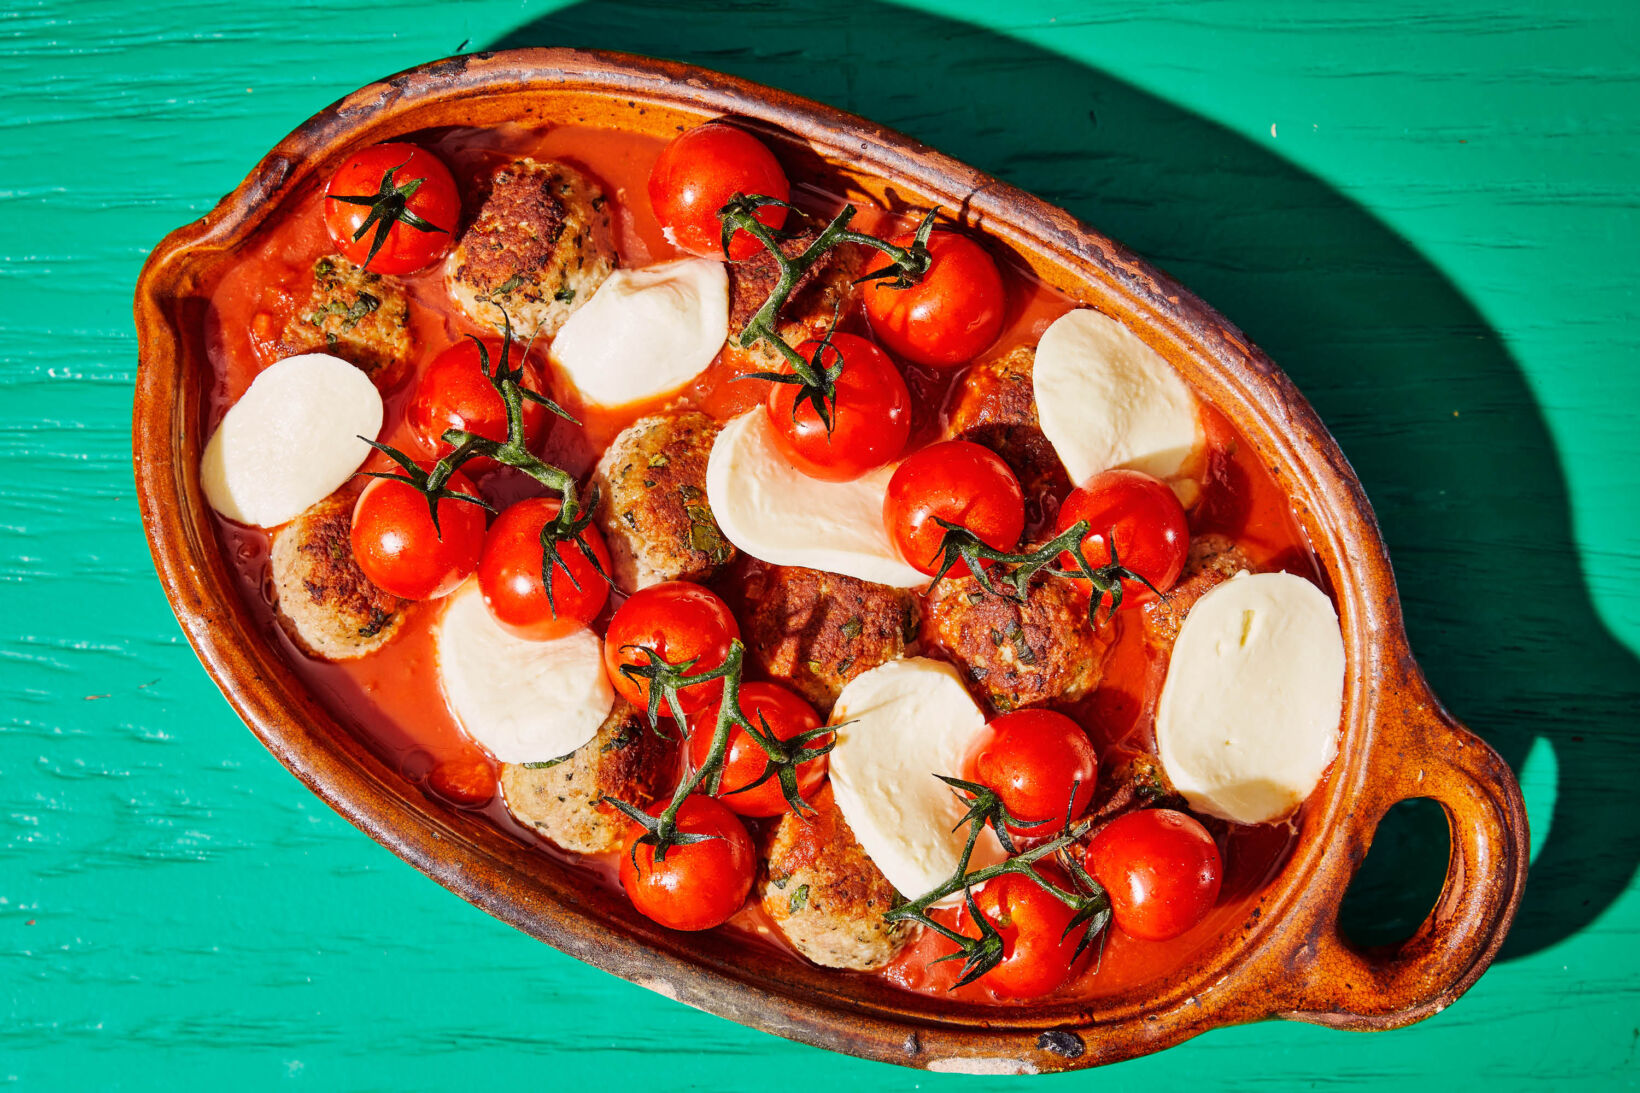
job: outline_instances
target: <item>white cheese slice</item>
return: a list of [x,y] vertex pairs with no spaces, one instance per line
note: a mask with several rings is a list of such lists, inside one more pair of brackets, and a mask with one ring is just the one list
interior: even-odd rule
[[549,357],[589,403],[610,407],[648,399],[678,390],[709,366],[726,341],[728,328],[728,281],[723,263],[700,258],[688,258],[637,269],[615,271],[599,285],[590,300],[570,315],[552,343]]
[[449,597],[435,636],[440,681],[449,707],[464,730],[502,763],[538,762],[565,756],[591,740],[613,707],[614,695],[603,668],[600,639],[590,630],[579,629],[566,636],[548,641],[529,641],[512,636],[493,620],[476,581],[470,580]]
[[1042,431],[1057,452],[1073,484],[1080,484],[1093,475],[1117,467],[1137,469],[1166,480],[1195,471],[1205,443],[1196,400],[1185,381],[1164,358],[1121,323],[1092,309],[1078,309],[1059,317],[1044,332],[1037,347],[1033,372],[1034,393]]
[[329,354],[315,353],[288,357],[271,365],[258,374],[240,399],[228,410],[207,444],[200,464],[201,487],[209,504],[225,517],[244,524],[271,527],[285,523],[336,490],[355,472],[372,450],[360,436],[375,439],[383,422],[383,404],[378,390],[362,370]]
[[[830,754],[830,776],[836,803],[866,853],[899,892],[912,900],[940,885],[955,873],[968,832],[966,824],[955,831],[967,806],[935,774],[962,778],[969,749],[987,721],[953,666],[924,657],[890,661],[855,678],[845,686],[834,707],[831,721],[838,724],[836,746]],[[1005,854],[988,827],[974,850],[970,870],[1001,862]],[[960,893],[942,903],[960,902]]]
[[1286,573],[1242,574],[1209,590],[1188,612],[1175,644],[1156,713],[1156,736],[1162,768],[1193,809],[1241,824],[1266,823],[1288,814],[1307,798],[1337,753],[1344,679],[1344,648],[1338,619],[1329,598],[1305,578]]
[[719,433],[709,457],[706,476],[707,500],[724,536],[745,554],[774,564],[814,568],[894,587],[921,587],[928,578],[901,560],[886,530],[883,517],[884,497],[894,466],[885,466],[849,482],[829,482],[807,476],[789,461],[778,446],[766,413],[760,406],[729,422]]

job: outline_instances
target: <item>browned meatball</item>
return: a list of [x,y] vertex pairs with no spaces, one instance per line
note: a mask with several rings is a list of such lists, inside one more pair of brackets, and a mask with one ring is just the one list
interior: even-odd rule
[[864,852],[833,801],[829,785],[813,796],[814,812],[806,816],[785,813],[766,843],[766,865],[759,875],[757,893],[764,910],[802,955],[821,966],[862,970],[878,969],[892,960],[921,929],[915,922],[885,922],[882,916],[899,902],[894,888]]
[[613,709],[592,740],[567,757],[540,764],[502,764],[500,778],[504,801],[516,819],[536,829],[561,848],[579,853],[601,853],[618,849],[627,820],[611,806],[600,802],[607,795],[644,808],[673,785],[677,772],[678,745],[674,738],[660,736],[648,727],[640,713],[618,698]]
[[1071,486],[1055,450],[1041,431],[1033,386],[1034,348],[1020,346],[1003,355],[975,365],[964,376],[948,415],[946,439],[960,439],[980,444],[998,453],[1018,475],[1028,498],[1049,492],[1062,496]]
[[847,682],[872,668],[904,655],[917,629],[916,597],[910,592],[814,569],[760,565],[750,567],[740,587],[748,648],[758,666],[772,678],[791,687],[819,709],[828,711]]
[[[854,289],[853,282],[863,272],[866,257],[858,246],[847,245],[832,249],[802,277],[780,312],[777,334],[795,349],[805,340],[822,336],[839,313],[846,315]],[[738,371],[766,371],[778,367],[784,359],[765,342],[743,350],[737,345],[747,323],[763,305],[779,280],[779,265],[768,251],[761,248],[753,258],[729,264],[730,310],[727,358]],[[819,232],[807,231],[780,242],[781,251],[788,256],[798,255],[812,243]]]
[[485,201],[471,225],[463,232],[445,265],[447,285],[455,301],[468,316],[485,326],[501,327],[503,308],[520,338],[555,334],[573,310],[585,302],[616,266],[609,205],[599,187],[581,172],[561,162],[542,163],[526,158],[502,166],[491,176]]
[[1146,641],[1154,648],[1170,650],[1190,609],[1207,591],[1243,570],[1254,569],[1244,552],[1226,535],[1208,534],[1192,540],[1181,577],[1164,599],[1152,601],[1143,608],[1143,624]]
[[1061,699],[1074,700],[1099,684],[1113,628],[1107,625],[1096,630],[1088,619],[1086,599],[1066,580],[1044,580],[1032,586],[1024,602],[985,591],[973,577],[941,580],[929,599],[927,627],[936,641],[967,671],[999,712]]
[[706,498],[705,473],[710,452],[721,425],[704,413],[688,412],[644,417],[618,435],[598,463],[593,481],[601,496],[596,518],[610,549],[616,583],[626,592],[673,579],[703,580],[735,556],[736,551],[719,529]]
[[357,564],[351,547],[350,530],[356,491],[344,488],[307,509],[275,533],[270,550],[270,569],[280,624],[305,653],[327,660],[354,659],[377,650],[397,633],[409,604],[371,584]]
[[389,388],[406,374],[411,353],[407,297],[399,280],[360,268],[339,255],[318,258],[313,267],[313,281],[309,300],[292,315],[279,340],[288,355],[324,351],[348,361],[367,373],[380,388]]

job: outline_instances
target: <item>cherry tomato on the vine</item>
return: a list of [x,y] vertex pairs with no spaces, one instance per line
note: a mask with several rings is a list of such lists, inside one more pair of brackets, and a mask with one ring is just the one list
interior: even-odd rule
[[[1075,911],[1028,877],[1010,873],[993,878],[974,894],[979,911],[1003,939],[1003,960],[978,980],[1002,998],[1033,999],[1050,993],[1068,981],[1080,961],[1076,954],[1085,927],[1067,931]],[[1070,881],[1056,867],[1038,865],[1039,873],[1063,890],[1072,891]],[[972,937],[980,934],[966,903],[960,914],[957,930]]]
[[1201,823],[1184,812],[1164,809],[1147,809],[1122,815],[1097,832],[1084,853],[1084,868],[1108,891],[1114,923],[1127,935],[1146,940],[1159,941],[1177,937],[1201,922],[1216,902],[1222,880],[1222,859],[1214,840]]
[[[476,504],[449,499],[437,502],[438,526],[434,526],[425,495],[404,480],[375,478],[363,489],[355,505],[351,526],[351,545],[359,567],[371,582],[391,594],[410,600],[435,599],[451,593],[475,570],[485,535],[485,510]],[[457,472],[446,482],[446,489],[474,497],[481,496],[469,480]],[[431,471],[431,463],[422,463],[421,470]]]
[[[679,832],[711,836],[703,841],[671,846],[662,860],[656,860],[652,845],[634,845],[644,830],[635,823],[631,823],[619,858],[621,884],[635,907],[653,920],[674,929],[692,931],[708,929],[724,922],[741,907],[750,889],[756,865],[756,854],[742,821],[715,798],[692,794],[681,803],[676,819]],[[649,807],[650,814],[659,815],[670,802],[660,801]]]
[[[563,506],[558,498],[538,497],[517,502],[501,512],[486,535],[477,570],[480,587],[486,603],[498,624],[515,636],[528,640],[547,640],[563,636],[595,619],[608,599],[609,584],[574,540],[559,541],[555,546],[565,566],[552,566],[552,598],[549,602],[542,574],[544,550],[540,539],[543,528],[557,517]],[[591,549],[604,574],[611,571],[611,557],[598,527],[589,524],[577,537]]]
[[[418,379],[405,417],[415,435],[438,459],[453,449],[441,439],[446,429],[460,429],[501,443],[508,439],[508,423],[504,399],[483,371],[483,359],[477,342],[466,337],[437,354]],[[525,399],[522,404],[522,420],[527,447],[535,448],[547,430],[549,411],[537,402]],[[523,386],[544,394],[540,370],[533,358],[525,360]],[[463,461],[462,470],[471,476],[493,470],[498,464],[485,456]],[[484,338],[484,347],[492,374],[500,366],[502,346],[500,339]],[[509,367],[515,367],[526,348],[516,343],[509,347]]]
[[427,267],[453,249],[461,208],[460,196],[450,171],[436,155],[413,144],[394,142],[367,147],[351,155],[328,181],[323,204],[324,221],[332,242],[345,258],[376,273],[407,274]]
[[1077,820],[1092,803],[1097,781],[1097,755],[1084,729],[1066,715],[1046,709],[1025,709],[1003,714],[989,722],[969,753],[969,780],[993,789],[1014,818],[1041,822],[1009,829],[1012,834],[1028,838],[1052,836],[1067,819]]
[[461,807],[480,808],[494,798],[498,782],[495,768],[488,758],[480,754],[463,757],[446,759],[434,767],[428,778],[429,787],[440,796]]
[[[755,137],[727,123],[711,122],[679,134],[662,150],[651,171],[647,187],[651,206],[669,241],[688,252],[709,257],[723,257],[719,211],[736,193],[769,196],[785,202],[790,196],[788,180],[771,151]],[[744,260],[760,251],[761,243],[749,233],[739,229],[730,242],[730,259]],[[783,226],[788,210],[782,206],[764,206],[755,213],[756,220],[774,230]]]
[[[1142,575],[1164,594],[1180,577],[1188,554],[1189,534],[1184,509],[1167,483],[1137,470],[1113,469],[1097,474],[1072,491],[1060,509],[1055,531],[1059,535],[1080,520],[1087,520],[1091,529],[1082,541],[1083,554],[1096,569],[1108,563],[1107,533],[1113,534],[1119,564]],[[1129,609],[1155,598],[1141,582],[1124,579],[1121,609]],[[1065,567],[1075,569],[1075,563],[1068,553],[1060,559]]]
[[[832,368],[840,357],[843,367],[835,383],[831,431],[810,401],[798,406],[799,385],[771,382],[765,405],[779,447],[799,470],[811,477],[832,481],[849,481],[898,457],[906,442],[911,426],[911,399],[906,383],[891,360],[873,343],[855,335],[836,333],[821,358],[822,367]],[[822,343],[812,340],[797,346],[797,352],[812,362]],[[788,361],[781,371],[793,371]]]
[[[908,564],[931,576],[938,571],[945,530],[935,520],[941,519],[968,529],[988,545],[1000,551],[1013,551],[1025,526],[1024,496],[1017,478],[1004,460],[983,446],[965,441],[948,441],[927,446],[906,458],[896,469],[889,482],[884,502],[884,523],[901,556]],[[967,563],[959,561],[947,572],[959,578],[968,574]]]
[[[998,268],[985,249],[968,237],[955,232],[935,230],[927,240],[932,264],[918,283],[903,289],[893,288],[888,281],[870,281],[863,288],[865,308],[873,333],[888,349],[915,363],[946,368],[971,361],[996,340],[1004,325],[1005,291]],[[915,237],[910,232],[891,239],[896,246],[909,247]]]
[[[750,790],[743,789],[761,777],[767,766],[767,753],[739,726],[731,728],[718,797],[725,806],[742,816],[774,817],[790,810],[777,777],[773,776]],[[778,739],[786,740],[819,727],[822,720],[803,698],[777,684],[756,682],[740,685],[740,708],[756,726],[766,725]],[[690,760],[698,769],[709,756],[720,703],[704,707],[694,719],[689,740]],[[828,757],[822,756],[797,766],[797,782],[800,795],[806,802],[825,777]],[[823,746],[829,736],[821,736],[804,746]]]
[[[703,586],[685,581],[669,581],[639,590],[618,608],[611,619],[604,641],[604,657],[608,678],[617,691],[633,705],[646,710],[649,698],[648,680],[632,680],[621,671],[622,665],[648,665],[649,659],[641,650],[651,650],[662,659],[673,664],[694,660],[693,673],[701,673],[719,667],[726,661],[732,642],[740,637],[740,628],[726,602]],[[683,713],[690,715],[722,697],[721,679],[682,688],[677,694]],[[669,713],[663,702],[660,713]]]

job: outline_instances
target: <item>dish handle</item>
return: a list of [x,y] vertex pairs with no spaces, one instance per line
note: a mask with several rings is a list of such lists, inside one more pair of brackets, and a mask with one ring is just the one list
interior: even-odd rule
[[[1339,849],[1349,854],[1324,913],[1289,959],[1290,1007],[1279,1016],[1346,1029],[1369,1030],[1401,1027],[1437,1013],[1470,987],[1494,957],[1517,907],[1524,884],[1529,855],[1527,818],[1517,778],[1496,751],[1447,714],[1409,654],[1397,665],[1388,665],[1364,785],[1355,806],[1358,816],[1352,845]],[[1378,822],[1393,804],[1412,798],[1431,798],[1442,807],[1450,828],[1450,853],[1445,881],[1432,910],[1414,934],[1401,944],[1365,950],[1352,946],[1338,930],[1338,906],[1356,869],[1365,857]],[[1369,809],[1370,823],[1358,814]]]

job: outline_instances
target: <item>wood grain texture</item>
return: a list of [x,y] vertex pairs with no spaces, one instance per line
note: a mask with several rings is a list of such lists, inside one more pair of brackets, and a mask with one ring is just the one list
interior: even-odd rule
[[[1640,66],[1632,4],[1566,4],[1501,14],[1488,5],[1179,3],[1115,6],[961,3],[943,12],[847,0],[817,10],[758,3],[532,5],[403,1],[347,23],[314,4],[23,2],[1,18],[0,381],[9,406],[0,446],[14,472],[0,486],[0,587],[12,623],[0,641],[0,1077],[30,1088],[436,1087],[472,1080],[763,1089],[776,1071],[834,1085],[991,1087],[1001,1082],[908,1074],[807,1050],[682,1008],[539,946],[448,895],[363,837],[292,781],[236,722],[186,648],[152,577],[130,489],[127,423],[135,357],[128,293],[141,259],[166,230],[208,208],[266,148],[312,111],[371,78],[472,44],[598,45],[672,56],[796,91],[875,118],[1060,204],[1152,257],[1236,321],[1296,379],[1334,430],[1372,495],[1397,566],[1414,647],[1439,694],[1521,770],[1539,850],[1521,916],[1504,957],[1458,1005],[1414,1029],[1368,1037],[1275,1023],[1220,1031],[1162,1055],[1075,1079],[1266,1088],[1274,1082],[1622,1086],[1636,1073],[1640,826],[1632,808],[1640,695],[1640,526],[1632,502],[1640,389],[1632,254],[1640,236]],[[1415,828],[1384,834],[1389,870],[1356,911],[1369,926],[1422,917],[1398,881],[1431,834]]]

